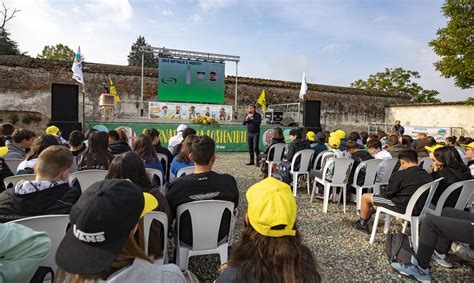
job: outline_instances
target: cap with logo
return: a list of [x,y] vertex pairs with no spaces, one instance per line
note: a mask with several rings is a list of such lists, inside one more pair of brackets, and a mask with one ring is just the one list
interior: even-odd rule
[[62,241],[56,253],[56,262],[60,268],[69,273],[86,275],[101,272],[111,265],[117,257],[128,240],[130,232],[142,216],[156,208],[158,204],[157,200],[150,194],[144,193],[140,187],[127,180],[105,180],[93,184],[82,195],[70,211],[70,227]]
[[432,152],[433,152],[438,149],[444,147],[444,146],[440,144],[436,144],[431,146],[426,146],[424,147],[427,151]]
[[308,131],[306,135],[307,139],[307,140],[311,141],[315,141],[316,134],[312,131]]
[[271,237],[294,236],[296,235],[295,225],[297,212],[296,202],[289,185],[272,177],[268,177],[250,187],[246,193],[246,197],[248,202],[248,210],[247,214],[250,224],[259,234]]
[[46,130],[46,133],[52,135],[57,135],[60,130],[57,126],[51,125],[53,126],[49,126]]
[[329,146],[334,149],[338,149],[341,143],[341,142],[340,138],[335,135],[331,135],[329,138],[328,143]]
[[2,146],[4,147],[0,147],[0,157],[1,157],[7,153],[8,153],[8,147],[6,146]]

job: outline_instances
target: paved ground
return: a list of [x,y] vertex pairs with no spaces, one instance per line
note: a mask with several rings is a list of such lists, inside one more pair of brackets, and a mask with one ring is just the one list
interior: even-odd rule
[[[349,281],[396,281],[407,280],[391,270],[384,250],[385,238],[380,227],[374,245],[369,245],[369,235],[355,230],[350,226],[350,222],[358,218],[353,204],[348,205],[346,215],[342,210],[342,205],[330,204],[328,214],[322,213],[322,203],[319,199],[310,204],[306,189],[301,188],[297,193],[298,213],[298,224],[303,236],[304,243],[309,246],[316,256],[321,268],[324,282]],[[247,207],[245,192],[251,185],[260,180],[259,171],[255,166],[246,166],[248,155],[243,153],[223,153],[218,155],[214,171],[230,173],[236,178],[241,194],[239,207],[240,215],[236,228],[234,232],[236,240],[240,237],[240,230],[243,224],[243,216]],[[432,278],[437,281],[472,282],[474,277],[474,266],[467,265],[452,255],[448,257],[455,262],[455,268],[447,269],[433,264]],[[191,258],[189,268],[198,276],[201,281],[212,281],[217,277],[219,264],[217,256],[203,256]],[[401,231],[401,225],[392,225],[392,229]]]

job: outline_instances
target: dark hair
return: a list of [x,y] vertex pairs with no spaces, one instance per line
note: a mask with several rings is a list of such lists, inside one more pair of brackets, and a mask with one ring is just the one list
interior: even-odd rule
[[468,144],[466,143],[467,139],[467,138],[463,136],[460,136],[457,142],[458,145]]
[[77,130],[75,130],[71,132],[69,136],[69,142],[70,146],[77,147],[83,144],[85,137],[83,133]]
[[[446,138],[445,140],[451,144],[449,145],[453,145],[453,147],[456,143],[457,138],[454,136],[449,136],[451,137],[446,137]],[[447,143],[446,145],[448,145]]]
[[188,128],[190,127],[187,128],[182,131],[182,134],[183,140],[186,139],[187,136],[192,135],[196,135],[196,130],[192,128]]
[[85,137],[88,141],[89,140],[92,134],[93,133],[98,131],[97,129],[91,128],[89,129],[85,132]]
[[319,132],[321,133],[316,134],[316,140],[315,140],[318,144],[323,145],[325,144],[327,137],[325,133],[323,132]]
[[347,149],[348,151],[354,149],[359,149],[359,147],[356,141],[350,140],[347,143]]
[[434,156],[436,160],[443,164],[443,168],[449,168],[453,170],[458,172],[465,171],[469,170],[469,169],[464,163],[458,151],[455,147],[451,146],[445,146],[447,147],[442,147],[435,150],[434,152]]
[[367,138],[366,143],[370,140],[379,140],[379,137],[377,135],[373,134],[369,134]]
[[123,128],[119,128],[115,130],[118,134],[119,138],[118,140],[122,142],[128,143],[129,141],[129,140],[126,130]]
[[148,162],[152,161],[154,160],[159,161],[158,157],[153,144],[152,142],[152,138],[148,135],[142,134],[134,141],[133,148],[133,152],[134,152],[140,156],[140,158]]
[[394,135],[390,135],[388,139],[387,138],[387,143],[390,147],[391,146],[395,145],[399,143],[399,139],[398,136]]
[[283,140],[285,139],[282,129],[279,127],[277,127],[273,129],[273,133],[272,138],[274,140]]
[[250,107],[256,108],[256,105],[254,103],[250,103],[246,106],[252,106]]
[[256,282],[321,282],[321,277],[318,265],[310,249],[302,243],[301,236],[297,230],[296,236],[270,237],[264,236],[260,234],[250,225],[246,225],[242,230],[241,238],[239,242],[234,245],[232,256],[228,262],[228,266],[236,269],[236,282],[246,282],[250,280]]
[[193,141],[191,145],[191,152],[192,158],[194,163],[200,165],[208,165],[215,153],[215,143],[213,139],[206,135],[203,136],[197,137],[193,140]]
[[0,133],[5,136],[11,136],[13,133],[15,129],[13,125],[14,124],[8,123],[4,123],[0,124]]
[[297,138],[301,138],[302,136],[302,131],[298,128],[294,128],[296,129],[291,129],[289,133],[289,135],[296,136]]
[[376,139],[372,139],[367,142],[367,148],[371,148],[382,149],[382,144],[380,140]]
[[398,159],[401,160],[412,163],[417,163],[418,161],[418,156],[416,151],[412,149],[405,149],[401,151],[400,151],[398,155]]
[[402,135],[402,145],[408,148],[411,148],[413,143],[413,140],[411,136],[407,135]]
[[387,134],[383,131],[378,131],[377,134],[378,138],[380,139],[387,136]]
[[190,151],[191,153],[191,146],[193,142],[197,137],[196,135],[192,134],[186,137],[183,142],[179,153],[178,154],[177,158],[181,161],[187,163],[191,162],[190,161],[189,156]]
[[149,128],[151,129],[146,129],[144,130],[144,134],[149,135],[152,139],[153,141],[155,138],[159,138],[160,134],[158,130],[155,128]]
[[437,143],[434,137],[430,136],[429,136],[426,138],[427,142],[427,146],[433,146],[437,144]]
[[325,143],[328,143],[329,142],[330,132],[331,131],[324,131],[325,135]]
[[55,145],[59,145],[59,143],[56,137],[52,135],[48,134],[42,134],[33,141],[32,145],[30,150],[26,156],[26,160],[29,160],[34,158],[38,158],[41,152],[42,152],[47,148],[50,146]]
[[153,188],[152,184],[148,176],[143,162],[140,156],[133,152],[129,151],[119,155],[115,157],[109,165],[108,172],[105,179],[128,179],[143,189],[143,191],[148,192]]
[[358,132],[351,132],[348,137],[347,140],[350,141],[356,141],[361,138],[360,137],[360,136]]
[[369,134],[366,132],[362,132],[361,131],[360,136],[364,145],[368,142],[367,141]]
[[110,138],[115,141],[119,141],[120,137],[117,131],[115,130],[109,130],[108,133],[109,138]]
[[79,159],[79,169],[102,169],[107,170],[110,163],[114,156],[108,151],[108,135],[106,132],[98,131],[92,131],[89,137],[89,141],[88,146],[84,152],[81,155]]
[[13,141],[16,143],[20,143],[24,140],[30,140],[30,139],[35,137],[34,131],[33,133],[32,131],[22,128],[15,130],[14,131],[12,135]]

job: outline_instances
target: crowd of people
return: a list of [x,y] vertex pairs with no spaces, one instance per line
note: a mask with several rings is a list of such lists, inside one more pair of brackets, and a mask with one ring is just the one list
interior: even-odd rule
[[[150,280],[180,282],[185,282],[190,273],[183,273],[175,264],[155,265],[153,260],[168,252],[163,245],[164,237],[172,237],[184,244],[193,246],[193,233],[191,215],[185,211],[180,218],[180,227],[175,227],[178,205],[203,200],[219,200],[231,202],[238,208],[240,195],[237,182],[232,175],[213,171],[216,155],[216,143],[208,136],[198,136],[195,130],[185,125],[180,125],[166,148],[160,144],[160,131],[150,127],[131,141],[123,128],[107,131],[90,129],[84,134],[78,131],[71,132],[68,140],[62,139],[60,129],[50,125],[41,136],[22,128],[16,129],[9,123],[0,124],[0,217],[0,234],[6,239],[19,239],[8,242],[9,247],[3,256],[12,267],[2,275],[6,281],[33,277],[40,261],[47,256],[50,244],[47,235],[7,222],[27,217],[51,214],[69,214],[71,224],[56,253],[56,262],[59,267],[55,277],[56,282],[81,282],[100,280],[111,282],[145,282]],[[380,181],[385,174],[390,174],[388,185],[376,193],[363,193],[359,218],[351,226],[367,233],[370,218],[376,207],[384,207],[397,212],[404,212],[411,196],[420,186],[443,176],[431,204],[435,207],[440,196],[452,183],[473,179],[474,173],[474,141],[466,137],[449,137],[442,143],[421,133],[415,141],[404,133],[403,127],[398,122],[392,132],[372,134],[352,132],[348,135],[340,128],[331,132],[291,129],[289,133],[290,140],[280,165],[270,168],[271,177],[265,161],[274,159],[273,145],[286,143],[282,128],[274,128],[272,138],[261,154],[254,144],[258,136],[256,132],[249,137],[250,163],[260,166],[263,180],[250,187],[246,192],[248,207],[245,215],[236,215],[236,211],[225,210],[222,214],[218,237],[219,242],[229,240],[233,217],[243,217],[245,224],[239,242],[231,243],[231,255],[216,282],[274,281],[279,282],[321,282],[322,274],[313,252],[303,244],[297,226],[297,206],[287,179],[281,174],[291,166],[300,167],[299,160],[294,160],[298,152],[309,149],[314,151],[314,156],[333,151],[335,158],[353,158],[354,165],[348,175],[349,184],[362,182],[361,173],[355,181],[354,171],[361,162],[372,159],[381,159],[375,181]],[[410,265],[393,262],[392,267],[401,273],[422,280],[430,280],[428,267],[432,258],[443,266],[450,267],[446,255],[453,240],[474,245],[473,214],[452,209],[461,195],[458,189],[446,200],[442,216],[429,216],[422,222],[419,248]],[[143,215],[151,211],[163,211],[167,216],[169,234],[165,235],[159,223],[153,222],[150,234],[148,253],[144,249]],[[78,180],[69,180],[69,173],[91,169],[108,170],[105,180],[95,183],[82,193]],[[10,175],[35,174],[35,181],[22,180],[12,187],[4,187],[2,180]],[[465,246],[457,252],[463,259],[474,260],[472,249]],[[434,163],[428,171],[419,166],[419,158],[429,156]],[[159,170],[163,179],[158,182],[148,176],[146,168]],[[393,158],[399,159],[394,172],[386,172],[385,162]],[[249,113],[244,124],[260,123],[249,105]],[[310,179],[321,176],[321,171],[311,164],[308,168]],[[22,159],[14,173],[5,160]],[[192,166],[194,174],[177,176],[179,169]],[[20,239],[31,243],[25,246]],[[160,190],[161,184],[165,184],[165,190]],[[174,232],[179,230],[179,240]],[[257,125],[250,125],[253,131]],[[415,214],[421,211],[417,206]]]

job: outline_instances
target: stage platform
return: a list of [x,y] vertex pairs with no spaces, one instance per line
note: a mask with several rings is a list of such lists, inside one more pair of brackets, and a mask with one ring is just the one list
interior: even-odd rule
[[[85,130],[101,125],[109,130],[122,127],[126,129],[130,137],[134,137],[141,134],[146,128],[156,128],[160,133],[160,140],[163,146],[167,147],[168,141],[172,136],[176,135],[176,129],[180,124],[184,124],[195,129],[198,135],[207,135],[213,138],[216,143],[216,151],[221,152],[244,152],[248,151],[247,140],[247,131],[246,126],[242,125],[242,122],[232,121],[226,121],[216,125],[202,125],[194,124],[184,121],[168,120],[143,118],[136,118],[134,119],[114,119],[114,121],[87,121],[84,126]],[[272,130],[277,125],[269,125],[261,124],[260,141],[260,148],[262,152],[267,140],[271,140]],[[288,135],[291,128],[285,127],[281,127],[288,143]]]

